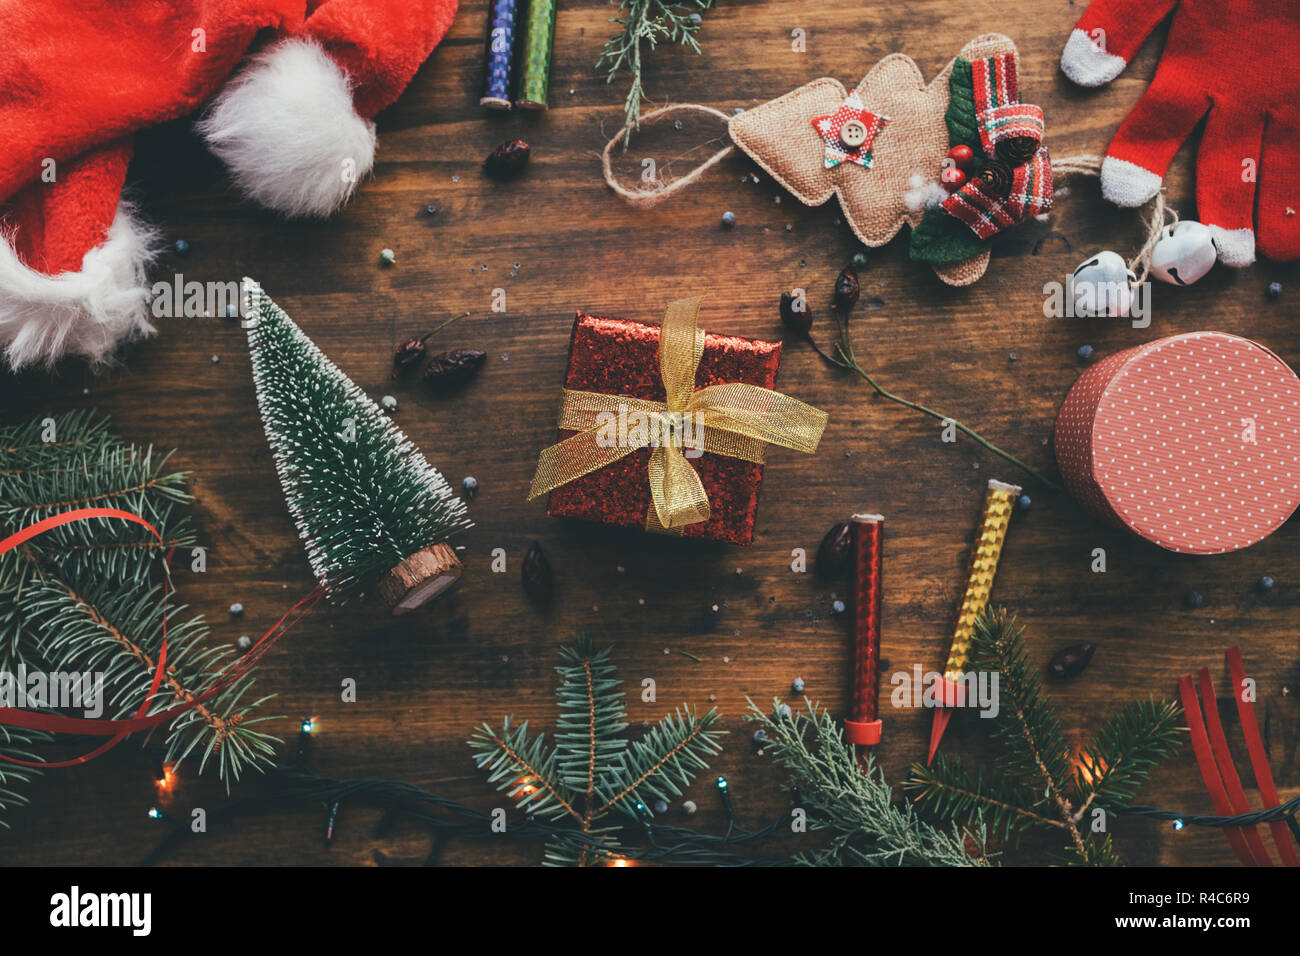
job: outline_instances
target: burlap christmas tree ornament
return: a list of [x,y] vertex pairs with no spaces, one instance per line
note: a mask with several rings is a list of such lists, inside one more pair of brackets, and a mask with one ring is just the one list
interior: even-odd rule
[[[1016,46],[1006,35],[986,34],[971,40],[928,85],[915,62],[901,53],[881,59],[852,91],[834,78],[819,78],[772,101],[731,116],[711,107],[693,104],[673,105],[646,115],[644,121],[683,111],[701,112],[726,121],[734,145],[719,151],[687,175],[669,184],[658,181],[629,188],[618,183],[612,172],[611,153],[623,132],[608,143],[602,158],[606,183],[625,200],[640,207],[651,207],[692,182],[738,147],[805,205],[817,207],[836,195],[855,235],[868,247],[889,243],[905,222],[913,228],[908,246],[911,259],[928,262],[941,280],[952,286],[969,286],[984,275],[990,258],[989,240],[1000,231],[1049,210],[1052,202],[1052,163],[1042,143],[1044,124],[1040,108],[1020,101]],[[965,148],[961,163],[949,151],[958,146]]]
[[[834,78],[819,78],[777,99],[730,118],[729,131],[733,142],[804,204],[815,207],[837,195],[853,232],[866,246],[879,247],[892,239],[905,222],[916,229],[926,210],[924,205],[910,207],[905,199],[915,177],[934,182],[951,146],[946,116],[950,101],[949,80],[956,58],[928,85],[915,61],[904,54],[892,54],[879,61],[854,89],[865,110],[889,118],[872,143],[872,163],[869,169],[846,162],[827,168],[824,162],[824,141],[811,119],[836,112],[850,93]],[[990,258],[988,248],[956,262],[932,264],[938,277],[947,284],[961,286],[972,284],[984,275]],[[1017,52],[1008,36],[987,33],[967,43],[958,56],[967,61]]]

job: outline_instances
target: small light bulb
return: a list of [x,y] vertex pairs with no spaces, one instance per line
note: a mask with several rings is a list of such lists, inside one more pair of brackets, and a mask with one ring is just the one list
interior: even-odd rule
[[309,717],[302,720],[301,731],[304,733],[311,733],[314,727],[314,718]]
[[1176,831],[1181,831],[1185,826],[1185,822],[1181,819],[1176,819],[1172,821],[1172,828]]
[[727,790],[728,786],[728,782],[724,776],[719,775],[717,779],[717,788],[723,791]]
[[156,807],[151,807],[148,812],[149,816],[154,819],[161,819],[163,815],[161,810]]

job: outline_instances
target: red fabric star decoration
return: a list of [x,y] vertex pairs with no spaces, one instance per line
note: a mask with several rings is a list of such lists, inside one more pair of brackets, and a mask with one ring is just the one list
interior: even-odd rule
[[888,122],[889,118],[866,111],[855,89],[834,113],[814,118],[811,122],[825,143],[824,166],[827,170],[848,161],[870,169],[872,163],[872,144],[879,132]]

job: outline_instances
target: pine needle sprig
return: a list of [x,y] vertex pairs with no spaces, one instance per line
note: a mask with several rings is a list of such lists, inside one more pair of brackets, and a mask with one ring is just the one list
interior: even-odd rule
[[488,773],[488,781],[531,818],[569,822],[586,840],[549,839],[544,852],[544,865],[589,865],[604,862],[617,852],[620,824],[610,816],[616,811],[633,820],[653,819],[652,801],[680,795],[698,773],[708,769],[707,758],[720,753],[722,736],[715,708],[701,714],[689,707],[679,707],[638,740],[628,741],[622,682],[615,675],[608,647],[597,650],[587,635],[581,634],[562,650],[557,697],[560,712],[554,742],[548,745],[544,734],[530,736],[527,721],[516,725],[511,717],[505,717],[499,730],[487,723],[476,729],[468,742],[477,765]]
[[1054,709],[1043,695],[1040,679],[1029,665],[1022,630],[1004,610],[985,611],[977,620],[971,646],[972,668],[999,675],[999,708],[991,736],[999,746],[994,771],[970,771],[958,761],[941,756],[931,768],[915,764],[904,787],[921,807],[937,818],[954,822],[974,818],[984,820],[1003,838],[1015,839],[1028,830],[1056,830],[1066,836],[1067,863],[1100,866],[1118,865],[1120,861],[1110,835],[1093,833],[1089,814],[1118,809],[1135,795],[1153,767],[1176,750],[1181,740],[1181,709],[1174,703],[1151,700],[1129,703],[1072,759]]
[[[11,811],[30,803],[24,790],[40,772],[37,768],[32,768],[6,761],[0,761],[0,827],[10,828],[5,819]],[[10,758],[32,762],[44,761],[34,747],[51,739],[48,734],[23,728],[0,726],[0,753]]]
[[[0,669],[86,675],[102,683],[103,718],[131,717],[147,699],[161,646],[164,609],[167,621],[168,661],[159,692],[149,701],[148,714],[192,703],[223,679],[238,656],[229,645],[211,645],[207,625],[177,600],[165,555],[195,546],[197,539],[188,518],[188,473],[169,468],[170,455],[125,442],[111,431],[108,418],[82,410],[0,429],[0,537],[45,518],[81,507],[116,508],[141,517],[160,532],[161,544],[148,529],[119,519],[97,518],[58,526],[0,557]],[[201,771],[213,763],[228,787],[244,770],[269,767],[279,740],[260,727],[273,718],[258,711],[268,697],[254,698],[252,673],[244,675],[167,723],[164,760],[174,765],[196,757]],[[18,803],[11,786],[28,782],[31,773],[4,765],[0,772],[0,810]],[[9,729],[12,739],[26,749],[49,738]],[[86,708],[63,708],[70,716],[85,716]]]
[[793,711],[788,718],[780,715],[780,700],[774,700],[771,713],[764,712],[750,699],[747,719],[760,725],[768,735],[764,746],[789,775],[787,788],[796,792],[812,829],[831,833],[828,845],[816,851],[801,854],[795,859],[806,865],[907,866],[970,866],[987,864],[984,825],[978,820],[966,828],[939,829],[920,819],[909,802],[896,802],[882,772],[869,754],[862,766],[853,747],[844,740],[840,727],[827,710],[808,699],[807,712]]
[[679,43],[697,54],[701,51],[695,35],[700,27],[702,14],[713,6],[714,0],[685,0],[681,2],[665,2],[661,0],[609,0],[618,6],[619,15],[609,20],[622,28],[608,40],[596,64],[597,69],[608,65],[607,83],[612,83],[621,71],[631,73],[631,84],[625,101],[624,150],[629,143],[632,132],[639,129],[643,95],[643,45],[651,51],[661,43]]

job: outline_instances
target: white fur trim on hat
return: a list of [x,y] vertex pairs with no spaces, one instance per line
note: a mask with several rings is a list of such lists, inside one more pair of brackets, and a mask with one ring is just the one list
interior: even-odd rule
[[1083,30],[1075,29],[1070,36],[1061,56],[1061,68],[1068,78],[1077,84],[1088,87],[1100,86],[1112,80],[1120,74],[1126,65],[1126,61],[1121,57],[1105,52]]
[[104,242],[85,254],[80,271],[47,276],[24,265],[7,239],[0,239],[0,343],[6,364],[15,371],[38,363],[48,367],[67,354],[84,357],[97,365],[105,362],[119,343],[153,334],[154,330],[148,320],[148,289],[145,283],[147,266],[156,253],[156,234],[134,216],[128,205],[121,203]]
[[197,128],[215,154],[229,167],[236,186],[253,200],[291,216],[329,216],[347,202],[359,181],[372,170],[376,138],[374,124],[355,113],[348,76],[316,43],[290,38],[259,53],[218,93]]
[[1100,174],[1102,194],[1109,201],[1123,207],[1135,207],[1143,205],[1158,193],[1162,184],[1162,177],[1132,162],[1108,156],[1103,161]]
[[1207,228],[1210,232],[1220,262],[1234,268],[1249,266],[1255,262],[1255,236],[1253,230],[1248,228],[1228,229],[1206,223]]

